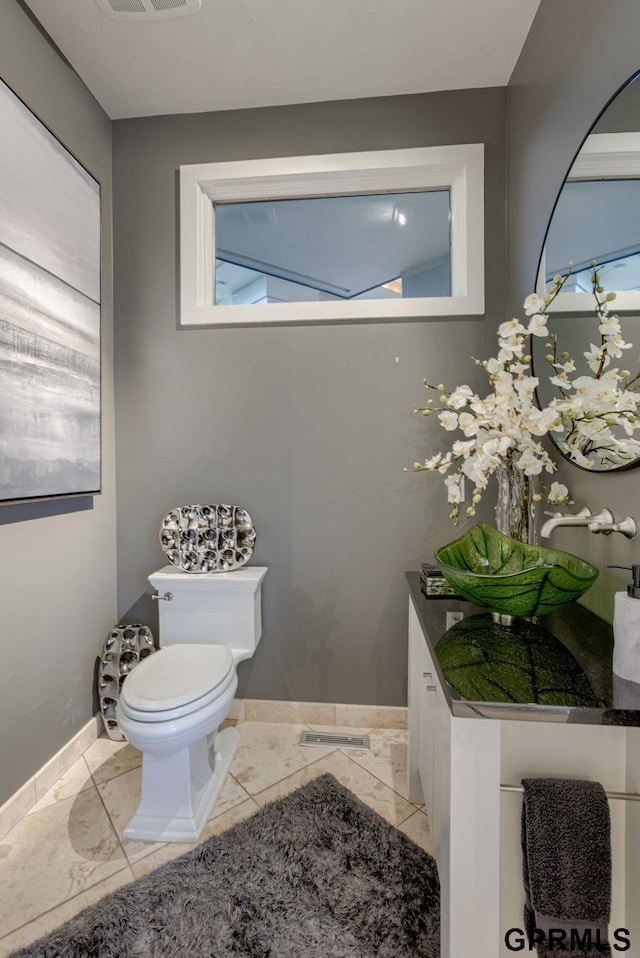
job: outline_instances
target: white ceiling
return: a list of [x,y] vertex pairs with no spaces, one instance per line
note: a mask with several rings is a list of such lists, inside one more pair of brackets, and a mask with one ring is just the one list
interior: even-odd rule
[[124,23],[107,18],[94,0],[26,0],[27,4],[111,118],[195,112],[507,85],[540,0],[204,0],[198,14],[169,20]]

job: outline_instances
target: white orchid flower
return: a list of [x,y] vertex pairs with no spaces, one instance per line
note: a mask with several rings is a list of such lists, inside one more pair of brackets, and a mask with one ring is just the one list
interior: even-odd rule
[[560,412],[554,407],[548,407],[540,411],[537,424],[539,429],[545,430],[537,435],[543,435],[550,431],[563,431],[562,418]]
[[457,440],[453,443],[452,450],[453,454],[457,457],[467,457],[474,448],[475,446],[475,440],[466,440],[468,441]]
[[522,397],[531,399],[533,397],[535,390],[539,384],[539,379],[531,376],[527,377],[523,376],[518,376],[514,381],[513,385],[518,394]]
[[532,316],[527,328],[528,333],[537,337],[548,336],[547,317],[542,315],[537,314]]
[[533,292],[525,299],[523,304],[525,313],[528,317],[534,314],[544,313],[545,309],[545,304],[543,299]]
[[520,337],[526,333],[526,329],[519,320],[514,318],[501,324],[498,329],[498,338],[506,340],[513,341],[515,337]]
[[599,377],[579,376],[571,382],[575,391],[575,395],[595,408],[601,408],[604,403],[612,403],[617,393],[617,385],[619,378],[618,369],[611,369]]
[[461,477],[457,475],[448,476],[444,481],[447,488],[448,496],[448,502],[453,503],[458,503],[462,502]]
[[619,317],[615,315],[604,318],[602,323],[599,325],[598,330],[604,336],[612,335],[621,333],[621,327],[619,321]]
[[513,392],[513,378],[510,373],[505,370],[497,374],[493,379],[494,388],[497,395],[507,395]]
[[485,461],[485,464],[492,469],[499,465],[501,457],[499,449],[500,440],[497,436],[482,443],[480,451],[481,455]]
[[622,351],[626,349],[632,348],[632,344],[624,341],[619,333],[618,333],[613,336],[607,338],[606,349],[607,355],[616,358],[620,358],[622,355]]
[[474,454],[463,461],[460,471],[478,487],[482,488],[486,487],[487,481],[485,470],[485,465],[479,454]]
[[532,453],[525,450],[520,456],[517,462],[518,467],[528,476],[533,476],[541,474],[543,463]]
[[556,362],[552,364],[553,368],[567,373],[576,371],[576,365],[574,360],[570,359],[565,362]]
[[474,436],[478,431],[478,421],[475,416],[471,415],[470,413],[464,412],[459,415],[458,425],[465,436]]
[[471,389],[468,385],[463,385],[456,388],[448,398],[447,402],[447,406],[452,409],[459,409],[467,405],[471,398],[473,398],[473,393]]
[[510,362],[514,357],[520,359],[524,352],[524,344],[521,336],[512,336],[512,337],[500,339],[500,347],[497,358],[499,363],[504,364]]
[[594,464],[588,457],[584,456],[582,452],[578,448],[571,444],[561,443],[561,447],[567,452],[572,461],[586,469],[592,469]]
[[569,493],[568,488],[564,484],[554,481],[551,485],[547,494],[548,502],[552,505],[560,505],[566,503],[569,498]]
[[448,410],[444,410],[437,415],[441,424],[447,431],[454,431],[458,426],[458,415],[454,412]]
[[[612,294],[604,295],[594,271],[593,287],[600,343],[592,343],[579,359],[585,375],[562,346],[557,335],[548,331],[550,306],[568,278],[555,277],[544,298],[532,293],[523,303],[527,320],[511,319],[498,325],[498,355],[475,363],[487,373],[490,388],[486,396],[477,395],[466,383],[447,393],[442,386],[430,387],[441,392],[441,408],[421,410],[436,412],[441,427],[450,432],[460,431],[463,438],[455,438],[449,452],[426,459],[424,468],[439,472],[445,479],[449,500],[454,506],[450,515],[458,522],[462,476],[474,483],[473,503],[475,507],[494,472],[505,463],[531,478],[556,470],[554,460],[539,440],[554,432],[558,446],[576,463],[590,469],[599,461],[608,465],[630,462],[640,454],[640,378],[612,366],[632,346],[624,340],[619,317],[608,312]],[[546,357],[552,368],[548,382],[560,391],[543,409],[535,402],[539,378],[532,375],[528,341],[533,337],[549,337],[552,354]],[[555,505],[568,501],[567,486],[553,481],[546,497]]]
[[594,372],[598,372],[603,358],[604,346],[599,347],[592,343],[590,345],[590,351],[584,351],[584,356],[590,369]]

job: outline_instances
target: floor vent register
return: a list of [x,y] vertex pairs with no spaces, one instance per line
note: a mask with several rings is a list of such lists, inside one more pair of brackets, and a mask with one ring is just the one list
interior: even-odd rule
[[352,735],[340,733],[325,733],[306,731],[301,734],[299,745],[307,746],[349,748],[363,750],[370,750],[369,735]]

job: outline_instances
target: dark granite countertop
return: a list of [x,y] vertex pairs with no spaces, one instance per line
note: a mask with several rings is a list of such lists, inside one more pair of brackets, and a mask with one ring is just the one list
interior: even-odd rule
[[[427,645],[449,706],[454,716],[632,726],[640,726],[640,685],[619,678],[612,673],[613,634],[611,625],[576,603],[535,623],[520,621],[510,628],[493,624],[490,612],[462,599],[425,597],[421,590],[419,572],[407,572],[409,587]],[[445,623],[447,611],[461,611],[465,618],[447,632]]]

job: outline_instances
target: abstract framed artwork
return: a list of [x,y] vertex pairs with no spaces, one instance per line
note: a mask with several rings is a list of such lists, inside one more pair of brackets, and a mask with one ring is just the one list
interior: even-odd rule
[[100,369],[100,185],[13,92],[0,79],[0,503],[100,493],[101,486]]

